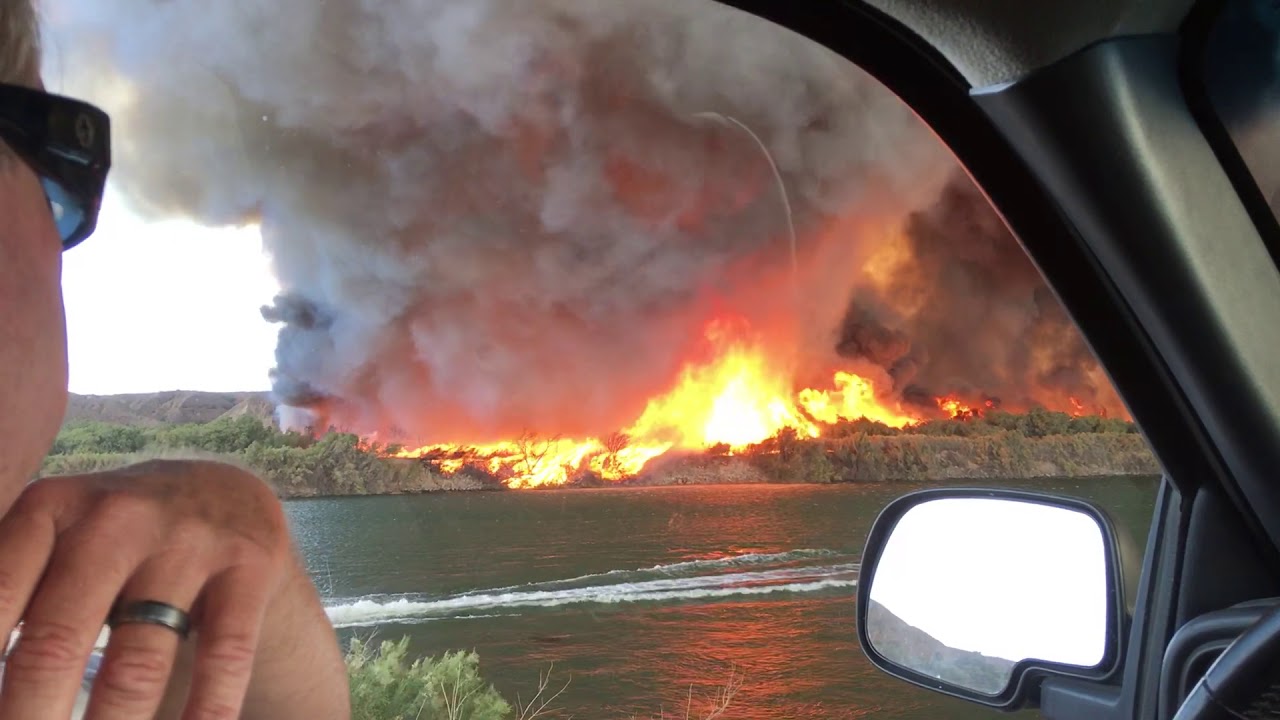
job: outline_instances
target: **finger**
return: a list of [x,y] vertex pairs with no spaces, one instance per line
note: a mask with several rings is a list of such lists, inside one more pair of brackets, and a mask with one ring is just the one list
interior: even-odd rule
[[63,535],[25,613],[22,631],[17,644],[7,660],[0,697],[0,718],[7,720],[34,720],[69,716],[80,688],[88,659],[113,601],[144,553],[140,551],[138,538],[122,539],[117,542],[103,542],[102,537],[111,537],[87,528],[83,531]]
[[[113,626],[100,668],[93,686],[86,720],[126,720],[155,717],[169,683],[181,637],[175,630],[161,625],[141,623],[125,623]],[[205,566],[198,558],[170,553],[168,557],[157,558],[146,562],[126,584],[118,597],[121,604],[142,600],[158,601],[186,611],[191,608],[206,579]]]
[[52,515],[29,509],[19,502],[0,521],[0,631],[12,631],[19,623],[52,554],[56,537],[56,528]]
[[196,630],[197,636],[196,657],[184,720],[234,720],[239,717],[251,677],[256,652],[271,586],[260,569],[241,567],[227,571],[211,580],[202,593]]

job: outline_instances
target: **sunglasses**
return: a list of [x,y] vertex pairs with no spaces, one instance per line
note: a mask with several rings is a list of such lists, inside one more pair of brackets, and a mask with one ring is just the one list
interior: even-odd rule
[[80,243],[94,232],[110,163],[110,121],[106,113],[90,104],[22,86],[0,84],[0,136],[18,156],[32,168],[42,184],[64,251]]

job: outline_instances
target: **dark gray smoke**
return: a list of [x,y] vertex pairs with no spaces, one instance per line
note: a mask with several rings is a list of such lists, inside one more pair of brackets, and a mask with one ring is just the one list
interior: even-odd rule
[[931,208],[907,216],[904,234],[907,251],[883,288],[855,290],[838,333],[837,350],[847,358],[864,358],[888,369],[896,388],[908,402],[933,407],[938,396],[957,395],[975,404],[990,398],[1006,409],[1020,410],[1038,404],[1061,410],[1074,410],[1069,399],[1075,397],[1085,410],[1125,416],[1125,409],[1068,315],[1010,232],[966,174],[957,172]]

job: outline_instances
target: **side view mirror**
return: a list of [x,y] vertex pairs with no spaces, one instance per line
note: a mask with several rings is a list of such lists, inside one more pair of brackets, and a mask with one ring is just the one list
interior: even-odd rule
[[1049,674],[1101,680],[1116,670],[1121,651],[1120,626],[1123,611],[1119,556],[1114,528],[1101,510],[1083,501],[1008,490],[940,489],[909,494],[889,504],[874,523],[864,552],[858,592],[857,623],[860,646],[880,670],[906,681],[980,704],[1012,711],[1025,705],[1032,682]]

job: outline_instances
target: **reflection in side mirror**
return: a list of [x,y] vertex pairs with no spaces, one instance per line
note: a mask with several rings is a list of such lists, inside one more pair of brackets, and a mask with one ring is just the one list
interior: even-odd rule
[[858,613],[869,655],[885,670],[918,683],[978,700],[1004,695],[1013,689],[1015,666],[1024,661],[1036,661],[1045,666],[1099,669],[1112,654],[1116,608],[1114,545],[1106,522],[1091,509],[1027,495],[1016,497],[981,496],[977,491],[930,491],[928,499],[895,503],[906,510],[887,509],[873,530],[863,567],[869,570]]

